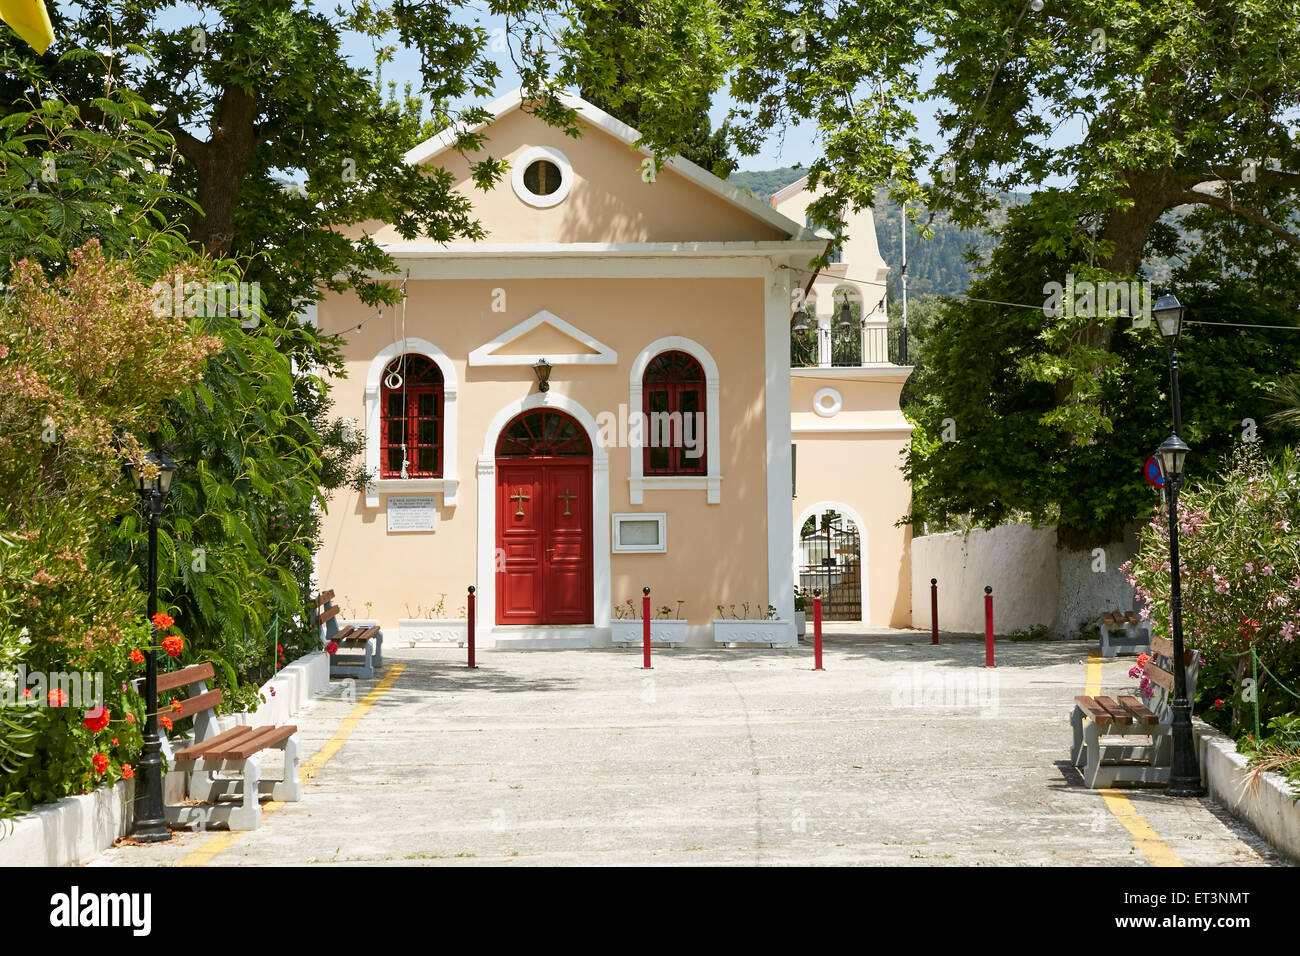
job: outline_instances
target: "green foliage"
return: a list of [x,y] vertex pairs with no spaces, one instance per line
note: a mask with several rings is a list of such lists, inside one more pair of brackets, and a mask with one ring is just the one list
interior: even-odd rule
[[[1205,717],[1237,737],[1254,731],[1254,705],[1245,680],[1254,679],[1261,724],[1296,709],[1297,701],[1284,687],[1300,694],[1300,519],[1300,464],[1293,449],[1285,449],[1275,458],[1267,461],[1253,442],[1239,445],[1224,475],[1203,480],[1179,497],[1179,548],[1182,579],[1184,629],[1188,645],[1198,651],[1204,661],[1197,685],[1197,698],[1204,703],[1217,702],[1205,708]],[[1139,598],[1150,608],[1153,632],[1170,638],[1170,584],[1167,511],[1159,508],[1140,535],[1140,548],[1130,567],[1125,566]],[[1259,667],[1252,666],[1252,652],[1257,656]]]
[[747,191],[762,202],[768,202],[776,192],[806,175],[806,170],[798,167],[780,167],[775,169],[733,172],[728,178],[730,184]]
[[[1013,209],[983,275],[970,289],[971,300],[952,300],[919,331],[921,364],[907,386],[905,412],[916,427],[904,471],[913,481],[913,518],[931,531],[967,524],[990,526],[1012,519],[1059,524],[1062,539],[1078,545],[1114,539],[1148,509],[1152,493],[1142,477],[1142,464],[1170,430],[1166,350],[1153,327],[1133,329],[1131,320],[1113,314],[1100,323],[1110,340],[1108,349],[1089,344],[1079,319],[1046,316],[1045,309],[997,304],[1046,302],[1046,284],[1097,273],[1078,263],[1086,253],[1078,233],[1061,216],[1068,197],[1037,193],[1029,203]],[[1297,369],[1294,296],[1262,296],[1241,282],[1225,280],[1183,292],[1190,316],[1249,325],[1281,325],[1283,329],[1190,326],[1179,346],[1184,437],[1195,450],[1187,465],[1194,478],[1213,474],[1252,419],[1266,452],[1275,452],[1297,436],[1295,429],[1262,426],[1272,406],[1265,399],[1271,383]]]

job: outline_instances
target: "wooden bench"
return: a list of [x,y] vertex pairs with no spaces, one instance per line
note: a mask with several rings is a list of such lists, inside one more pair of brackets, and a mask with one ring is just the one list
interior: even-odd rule
[[[1109,787],[1118,782],[1168,783],[1172,749],[1173,650],[1172,641],[1154,636],[1151,640],[1153,656],[1144,671],[1155,687],[1148,704],[1135,697],[1078,696],[1070,718],[1073,731],[1072,760],[1074,766],[1082,768],[1085,786],[1095,789]],[[1200,656],[1193,650],[1185,650],[1184,657],[1188,699],[1194,701]],[[1150,741],[1130,740],[1146,736]]]
[[1113,610],[1103,613],[1097,622],[1100,630],[1101,652],[1103,658],[1113,659],[1121,648],[1135,654],[1150,650],[1150,623],[1142,620],[1134,611]]
[[[213,709],[225,699],[221,690],[208,690],[206,682],[213,678],[214,670],[210,662],[159,675],[157,685],[161,714],[175,720],[194,716],[194,742],[173,753],[165,734],[163,748],[170,769],[187,772],[187,795],[205,804],[164,807],[167,821],[176,824],[198,823],[205,829],[212,824],[225,824],[232,830],[251,830],[259,827],[261,815],[260,798],[265,796],[278,801],[300,801],[302,784],[299,778],[299,743],[296,726],[237,726],[221,733]],[[284,768],[281,780],[262,780],[260,754],[270,748],[284,751]],[[179,709],[168,706],[169,692],[184,686],[189,688],[189,697],[179,702]],[[242,795],[241,802],[218,802],[226,795]],[[216,773],[238,773],[239,777],[216,777]]]
[[314,610],[316,622],[320,628],[322,647],[333,641],[339,645],[340,650],[347,649],[351,654],[335,653],[330,660],[330,677],[346,677],[369,679],[373,677],[374,669],[382,666],[382,649],[383,637],[381,627],[371,622],[360,622],[341,627],[337,619],[341,609],[333,603],[334,591],[328,590],[318,594]]

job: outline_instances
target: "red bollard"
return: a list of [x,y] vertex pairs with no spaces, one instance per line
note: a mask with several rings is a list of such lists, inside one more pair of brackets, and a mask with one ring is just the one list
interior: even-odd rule
[[932,645],[938,645],[939,641],[937,619],[937,578],[931,578],[931,597]]
[[985,587],[985,614],[986,646],[986,668],[995,668],[994,653],[993,618],[993,602],[991,585]]
[[643,587],[643,669],[652,669],[651,660],[651,622],[650,587]]
[[471,585],[468,589],[467,608],[468,626],[467,630],[468,668],[472,669],[476,668],[475,655],[475,587]]
[[820,589],[814,589],[814,645],[815,663],[814,670],[819,671],[824,669],[822,665],[822,606]]

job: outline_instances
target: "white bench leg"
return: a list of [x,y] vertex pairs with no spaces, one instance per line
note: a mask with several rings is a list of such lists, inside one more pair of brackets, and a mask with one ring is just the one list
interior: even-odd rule
[[259,801],[260,761],[258,755],[253,755],[243,762],[243,772],[242,803],[237,807],[230,808],[227,814],[227,823],[231,830],[254,830],[260,826],[261,810]]
[[271,798],[278,801],[293,802],[301,801],[302,796],[302,786],[299,773],[300,745],[298,735],[295,733],[284,742],[284,763],[283,780],[273,783],[270,792]]
[[1084,713],[1081,707],[1076,704],[1070,716],[1070,721],[1072,728],[1072,739],[1071,756],[1072,764],[1077,767],[1083,766],[1086,753],[1083,727]]
[[1084,782],[1086,787],[1093,789],[1108,787],[1114,782],[1113,769],[1102,767],[1099,725],[1093,720],[1086,727],[1084,732],[1087,755],[1086,766],[1084,772]]

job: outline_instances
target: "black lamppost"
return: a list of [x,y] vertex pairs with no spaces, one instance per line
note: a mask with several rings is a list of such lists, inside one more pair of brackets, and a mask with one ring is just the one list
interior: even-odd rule
[[1175,296],[1166,293],[1155,301],[1152,311],[1164,341],[1168,344],[1173,422],[1173,434],[1156,450],[1165,480],[1168,504],[1170,565],[1171,571],[1171,618],[1173,637],[1174,698],[1172,702],[1172,759],[1169,784],[1166,791],[1172,797],[1203,797],[1206,791],[1202,785],[1191,719],[1191,705],[1187,691],[1182,624],[1181,574],[1178,546],[1178,497],[1184,475],[1185,459],[1191,448],[1181,439],[1181,410],[1178,376],[1177,342],[1182,328],[1184,309]]
[[158,629],[152,621],[157,611],[157,534],[165,497],[169,491],[177,466],[170,458],[157,452],[150,452],[141,463],[132,462],[129,467],[131,479],[141,497],[143,509],[148,519],[148,597],[147,612],[151,629],[151,642],[146,654],[146,718],[142,751],[136,783],[133,834],[138,841],[149,843],[170,840],[171,833],[166,824],[163,795],[161,744],[158,721],[157,662]]

